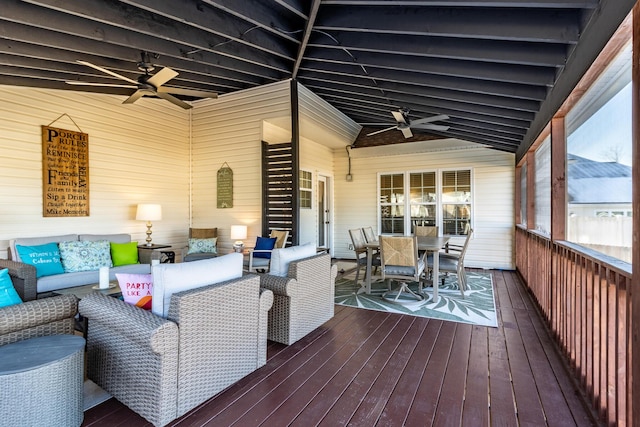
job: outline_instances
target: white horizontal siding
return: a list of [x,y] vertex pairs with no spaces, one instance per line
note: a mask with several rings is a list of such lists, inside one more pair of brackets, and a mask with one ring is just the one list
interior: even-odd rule
[[[222,96],[216,99],[199,102],[193,113],[192,130],[192,227],[218,227],[219,245],[221,252],[230,252],[233,244],[229,236],[231,224],[244,224],[248,226],[248,236],[245,246],[253,247],[256,237],[261,235],[261,142],[270,138],[263,134],[263,121],[276,120],[290,123],[290,81],[281,82]],[[217,171],[225,162],[233,171],[233,207],[217,209]],[[282,140],[282,132],[277,138]]]
[[[41,236],[71,233],[131,233],[134,240],[144,241],[146,228],[145,223],[135,220],[135,207],[137,203],[160,203],[163,207],[163,220],[154,224],[153,241],[171,244],[185,243],[188,224],[189,155],[188,136],[189,113],[161,100],[144,98],[132,105],[121,105],[124,97],[86,93],[5,86],[0,86],[0,155],[2,159],[0,197],[3,201],[0,211],[0,257],[5,257],[9,239],[24,236]],[[90,196],[90,217],[42,217],[42,184],[41,125],[48,125],[64,113],[71,117],[82,131],[89,134]],[[76,125],[65,115],[52,126],[77,131]]]

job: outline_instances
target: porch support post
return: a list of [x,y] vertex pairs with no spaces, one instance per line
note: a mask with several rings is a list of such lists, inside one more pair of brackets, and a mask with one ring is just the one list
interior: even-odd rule
[[630,289],[631,293],[631,307],[632,339],[631,346],[632,356],[630,356],[632,377],[631,394],[632,419],[630,424],[634,427],[640,427],[640,122],[640,4],[636,3],[632,12],[633,16],[632,23],[633,30],[632,43],[633,48],[632,79],[632,204],[632,276]]
[[516,166],[515,175],[515,202],[514,200],[515,205],[514,208],[515,218],[514,224],[517,225],[522,223],[521,200],[522,195],[521,194],[521,177],[522,165],[518,165],[520,166]]
[[300,137],[299,114],[299,104],[298,83],[296,79],[291,79],[290,88],[291,107],[290,108],[291,114],[292,158],[292,184],[293,188],[292,209],[292,223],[291,227],[293,232],[291,238],[291,245],[298,245],[300,232],[299,225],[300,208],[299,197],[299,169]]
[[552,242],[559,240],[566,240],[566,161],[566,140],[565,121],[564,117],[554,117],[551,121],[551,225],[551,238]]
[[526,203],[527,207],[526,218],[526,227],[528,230],[535,229],[535,151],[531,150],[526,155],[527,172],[526,193]]

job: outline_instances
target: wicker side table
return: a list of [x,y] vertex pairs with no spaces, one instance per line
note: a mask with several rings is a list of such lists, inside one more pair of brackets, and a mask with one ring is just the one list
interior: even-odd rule
[[83,337],[72,335],[53,335],[28,339],[0,347],[0,424],[16,426],[81,426],[83,419],[83,393],[84,351],[85,341]]

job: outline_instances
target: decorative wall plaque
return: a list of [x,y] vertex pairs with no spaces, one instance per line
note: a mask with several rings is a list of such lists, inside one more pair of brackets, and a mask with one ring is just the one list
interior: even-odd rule
[[217,208],[233,208],[233,172],[226,162],[225,162],[217,172]]
[[90,212],[89,205],[89,148],[88,134],[80,132],[62,129],[49,126],[42,126],[43,189],[43,217],[72,217],[89,216]]

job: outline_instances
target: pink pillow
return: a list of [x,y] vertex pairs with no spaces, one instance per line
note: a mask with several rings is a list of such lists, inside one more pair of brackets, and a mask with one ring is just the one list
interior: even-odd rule
[[116,273],[115,275],[117,279],[125,302],[142,308],[146,310],[150,310],[152,306],[152,298],[153,282],[151,274],[128,274]]

